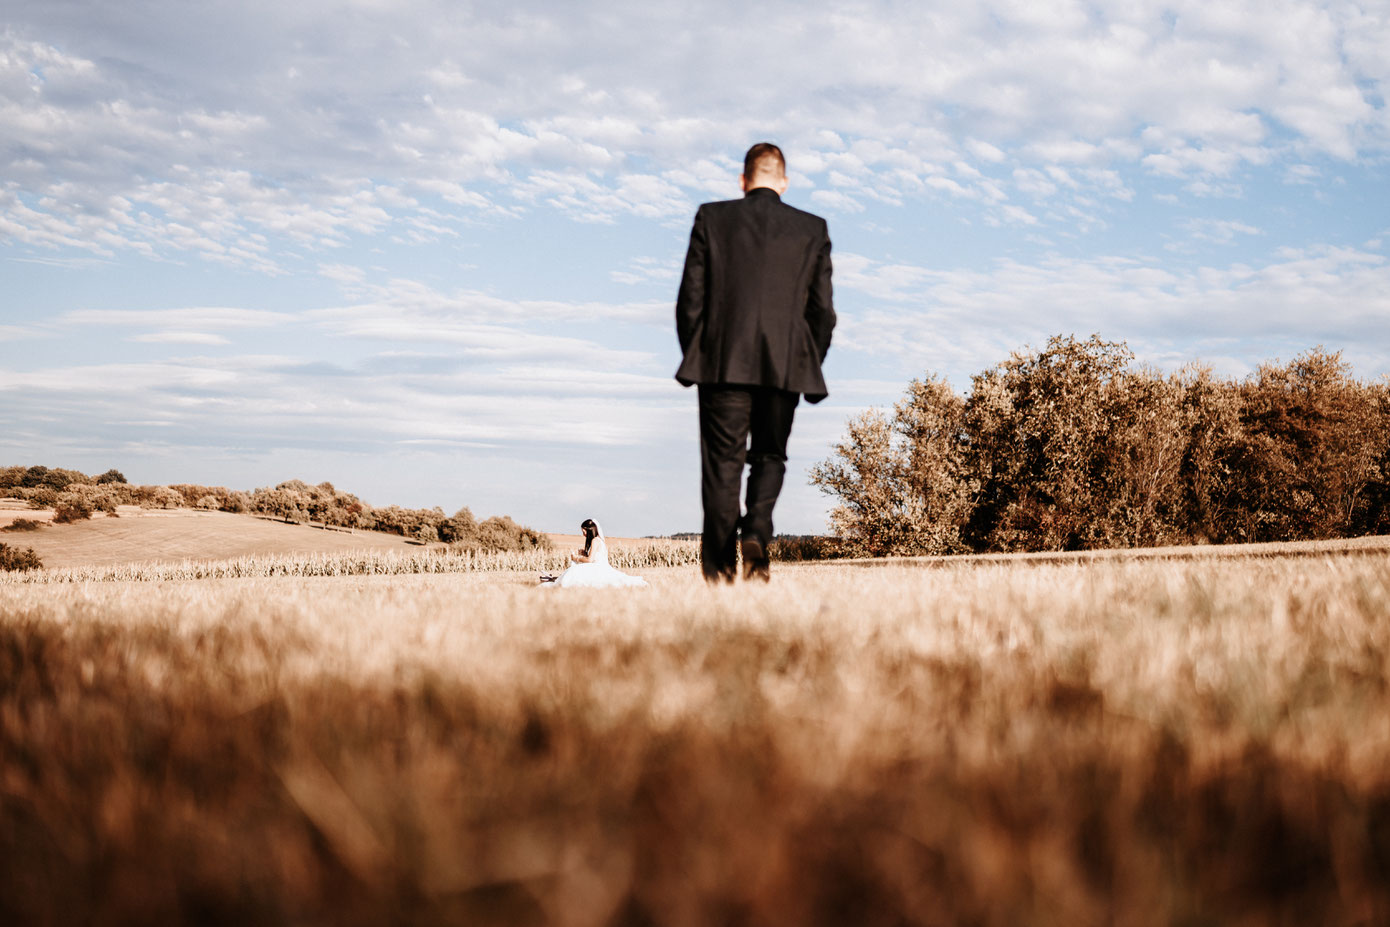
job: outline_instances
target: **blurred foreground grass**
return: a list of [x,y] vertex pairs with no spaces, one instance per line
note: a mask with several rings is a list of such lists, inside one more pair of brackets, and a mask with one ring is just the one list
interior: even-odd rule
[[1281,560],[910,566],[780,566],[770,587],[704,588],[694,568],[645,570],[649,590],[536,590],[531,576],[501,573],[0,586],[0,923],[589,924],[926,924],[1028,925],[1384,924],[1390,913],[1390,558],[1378,556]]

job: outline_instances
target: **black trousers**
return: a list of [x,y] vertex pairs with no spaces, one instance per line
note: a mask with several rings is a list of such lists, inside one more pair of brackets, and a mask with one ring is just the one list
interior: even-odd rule
[[[770,388],[722,385],[698,385],[701,440],[703,524],[702,547],[702,568],[707,579],[734,577],[740,524],[745,538],[756,538],[766,547],[773,537],[772,512],[784,480],[787,443],[799,394]],[[750,465],[745,501],[746,515],[740,519],[739,493],[745,462]]]

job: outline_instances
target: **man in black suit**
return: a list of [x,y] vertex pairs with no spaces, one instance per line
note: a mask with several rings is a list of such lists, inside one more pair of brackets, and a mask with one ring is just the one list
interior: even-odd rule
[[[707,581],[734,581],[740,534],[746,579],[769,579],[768,546],[773,536],[772,512],[785,475],[786,449],[796,405],[801,395],[814,404],[828,395],[821,370],[836,319],[832,303],[830,244],[825,220],[781,202],[788,184],[783,154],[776,145],[761,142],[748,150],[741,179],[743,199],[702,204],[695,218],[676,307],[676,327],[684,358],[675,376],[682,385],[698,385],[701,438],[703,523],[702,566]],[[745,461],[750,465],[743,519],[739,517],[739,490]]]

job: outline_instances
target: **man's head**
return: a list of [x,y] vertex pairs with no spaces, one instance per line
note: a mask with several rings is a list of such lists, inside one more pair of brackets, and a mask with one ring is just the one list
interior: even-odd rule
[[785,167],[785,160],[781,150],[778,146],[769,142],[761,142],[752,146],[745,155],[743,173],[740,178],[741,188],[745,192],[755,188],[764,187],[772,189],[780,195],[784,194],[788,185]]

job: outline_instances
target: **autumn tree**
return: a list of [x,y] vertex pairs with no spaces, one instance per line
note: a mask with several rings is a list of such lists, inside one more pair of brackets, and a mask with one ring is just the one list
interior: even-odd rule
[[21,571],[42,569],[42,561],[32,548],[21,548],[0,542],[0,571]]
[[1037,353],[1022,352],[973,378],[971,393],[963,400],[941,379],[914,380],[890,417],[874,409],[852,418],[830,457],[812,470],[811,481],[838,499],[830,517],[833,528],[854,553],[871,555],[943,552],[967,548],[979,551],[1065,550],[1208,542],[1265,541],[1338,537],[1390,530],[1390,387],[1356,381],[1340,355],[1316,348],[1286,364],[1268,363],[1242,381],[1218,379],[1207,366],[1191,365],[1171,374],[1132,365],[1133,355],[1123,343],[1058,335]]
[[910,383],[906,396],[896,404],[892,418],[875,409],[849,421],[847,437],[834,446],[833,457],[813,468],[810,481],[839,500],[830,515],[836,533],[846,539],[852,553],[868,556],[950,553],[962,549],[961,529],[970,511],[975,484],[966,473],[964,437],[961,432],[965,405],[944,379],[930,377]]
[[255,511],[275,517],[288,523],[294,523],[306,521],[308,517],[304,505],[305,499],[302,493],[298,492],[282,483],[274,488],[258,488],[251,496],[252,507]]
[[967,467],[980,484],[979,499],[968,528],[973,546],[997,550],[1067,550],[1098,546],[1105,480],[1118,379],[1134,356],[1123,343],[1106,342],[1097,336],[1079,342],[1074,336],[1056,336],[1037,354],[1017,353],[1004,363],[975,377],[965,408],[965,426],[969,434],[970,451]]
[[1341,537],[1365,518],[1369,490],[1383,478],[1381,467],[1389,437],[1384,409],[1384,386],[1368,386],[1355,381],[1340,354],[1317,347],[1284,365],[1264,364],[1240,386],[1241,418],[1245,440],[1239,473],[1240,493],[1247,511],[1242,528],[1249,540],[1280,540]]

